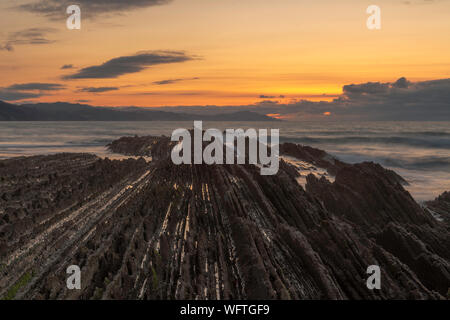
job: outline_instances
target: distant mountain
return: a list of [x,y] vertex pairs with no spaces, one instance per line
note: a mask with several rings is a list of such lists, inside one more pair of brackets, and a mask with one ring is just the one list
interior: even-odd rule
[[19,105],[10,104],[0,101],[0,121],[192,121],[196,120],[213,121],[280,121],[257,113],[246,111],[222,114],[198,114],[171,112],[132,107],[124,108],[97,107],[81,104],[75,104],[59,102],[55,103],[46,103]]

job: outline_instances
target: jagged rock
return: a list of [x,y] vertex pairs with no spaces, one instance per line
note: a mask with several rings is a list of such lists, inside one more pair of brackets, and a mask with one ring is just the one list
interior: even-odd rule
[[446,220],[449,224],[450,222],[450,192],[446,191],[438,197],[433,201],[430,201],[426,202],[425,207],[433,216],[439,220]]
[[[284,143],[280,148],[281,154],[299,159],[326,170],[336,178],[333,182],[313,175],[308,175],[305,189],[297,182],[298,174],[294,166],[282,161],[277,176],[261,176],[259,167],[252,165],[175,165],[167,159],[173,143],[167,138],[136,137],[119,139],[110,145],[111,150],[132,155],[154,157],[151,163],[142,160],[110,161],[87,155],[64,155],[15,159],[1,161],[0,202],[0,258],[2,262],[0,282],[0,295],[4,295],[24,274],[32,272],[31,280],[20,288],[15,298],[32,299],[444,299],[450,286],[449,220],[439,221],[412,199],[396,174],[372,163],[349,165],[334,159],[321,150]],[[82,269],[82,290],[71,291],[66,288],[66,268],[74,263]],[[366,286],[367,266],[380,265],[382,272],[382,290],[369,290]],[[448,197],[444,195],[432,208],[441,208]]]

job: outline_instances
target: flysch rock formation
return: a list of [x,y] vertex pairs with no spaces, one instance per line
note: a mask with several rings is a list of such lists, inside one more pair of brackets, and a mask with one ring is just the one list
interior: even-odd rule
[[432,214],[438,221],[442,221],[447,220],[445,221],[450,222],[450,192],[447,191],[442,194],[433,201],[429,201],[427,202],[423,205],[425,209],[426,210]]
[[[168,156],[174,144],[168,137],[126,137],[109,144],[111,151],[128,155],[152,157],[152,162],[139,159],[111,161],[84,154],[64,154],[13,159],[0,161],[0,297],[11,299],[445,299],[450,286],[450,268],[449,197],[447,193],[425,206],[418,205],[402,185],[406,183],[400,176],[373,163],[346,164],[317,149],[293,144],[281,144],[280,172],[272,176],[261,176],[259,168],[253,165],[174,165]],[[371,264],[381,267],[381,290],[371,290],[366,287],[367,269]],[[81,269],[81,290],[68,290],[66,268],[77,264]]]

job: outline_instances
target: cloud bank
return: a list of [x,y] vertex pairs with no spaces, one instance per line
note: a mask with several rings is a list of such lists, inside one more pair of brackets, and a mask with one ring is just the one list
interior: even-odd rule
[[0,100],[9,101],[16,101],[25,99],[38,98],[48,94],[53,91],[57,91],[65,89],[64,85],[53,83],[27,83],[23,84],[14,84],[10,86],[6,87],[0,88]]
[[[300,100],[289,103],[283,104],[273,100],[267,99],[251,105],[233,106],[190,106],[170,107],[169,110],[174,112],[214,114],[241,111],[252,111],[260,114],[271,115],[279,119],[298,120],[367,120],[374,121],[379,120],[384,121],[389,120],[396,121],[405,120],[412,121],[416,120],[427,121],[450,121],[450,79],[444,79],[416,82],[412,82],[403,77],[393,82],[372,82],[344,85],[342,94],[337,98],[329,102],[325,101],[316,102],[305,100]],[[0,88],[0,100],[13,101],[36,98],[49,94],[54,91],[65,89],[64,85],[52,83],[27,83],[23,84],[14,84],[8,87]],[[120,87],[81,87],[79,91],[90,93],[98,93],[118,90]],[[168,111],[168,106],[154,109]],[[183,95],[196,94],[187,92],[176,92]],[[150,95],[163,93],[147,93]]]
[[71,64],[66,64],[60,67],[62,68],[59,69],[63,70],[72,69],[75,67]]
[[66,80],[83,79],[115,78],[127,74],[136,73],[144,70],[151,66],[164,64],[179,63],[194,60],[195,58],[186,54],[185,52],[177,51],[148,51],[129,56],[124,56],[112,59],[100,65],[97,65],[84,68],[73,74],[62,77]]
[[[214,113],[242,111],[251,111],[266,114],[276,115],[276,118],[294,120],[369,120],[373,121],[380,120],[411,120],[450,121],[450,79],[445,79],[417,82],[412,82],[403,77],[396,81],[387,83],[377,82],[344,85],[342,95],[330,102],[324,101],[316,102],[305,100],[300,100],[285,104],[273,100],[267,99],[252,105],[221,107],[214,106],[176,107],[172,108],[173,111],[196,112],[210,112]],[[260,96],[260,98],[269,98],[269,96]]]
[[86,87],[78,89],[78,92],[99,93],[108,92],[112,91],[116,91],[119,90],[119,87]]
[[70,0],[34,0],[18,6],[15,8],[25,11],[45,16],[51,19],[59,19],[66,16],[66,9],[69,5],[73,5],[75,4],[80,6],[83,17],[90,18],[94,18],[100,15],[122,13],[128,11],[145,8],[158,5],[162,5],[170,3],[173,0],[78,0],[74,1]]
[[154,85],[165,85],[174,84],[179,82],[192,80],[196,80],[200,79],[197,77],[193,77],[195,78],[186,78],[170,79],[162,80],[153,82]]
[[7,37],[3,44],[0,44],[0,50],[14,51],[15,46],[22,45],[41,45],[54,43],[55,41],[47,38],[47,35],[56,31],[56,29],[50,28],[29,28],[19,31],[10,33]]

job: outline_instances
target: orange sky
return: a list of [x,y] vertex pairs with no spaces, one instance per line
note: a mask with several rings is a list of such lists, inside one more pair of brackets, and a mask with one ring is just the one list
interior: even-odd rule
[[[314,1],[284,0],[175,0],[169,4],[128,12],[124,15],[100,16],[93,19],[83,19],[81,30],[66,30],[64,19],[52,21],[44,17],[8,9],[14,4],[30,2],[34,0],[7,0],[0,3],[0,44],[5,42],[11,33],[30,28],[56,28],[45,36],[53,43],[36,45],[20,44],[14,46],[14,51],[0,50],[0,88],[23,83],[61,83],[66,89],[49,93],[31,101],[87,101],[94,105],[127,106],[211,105],[235,105],[252,104],[266,99],[287,102],[293,99],[329,100],[340,94],[344,84],[372,81],[388,82],[404,76],[413,81],[450,77],[450,18],[450,1],[411,0],[408,6],[405,1],[323,0]],[[113,58],[132,55],[143,50],[178,50],[197,58],[191,61],[153,66],[139,72],[125,75],[112,79],[96,79],[62,80],[62,76],[74,73],[77,69],[101,64]],[[382,29],[377,32],[366,29],[366,8],[372,4],[380,5],[382,14]],[[84,87],[119,87],[116,91],[100,93],[78,92]],[[172,79],[186,79],[171,84],[157,85],[153,82]],[[73,64],[75,69],[61,70],[61,65]]]

